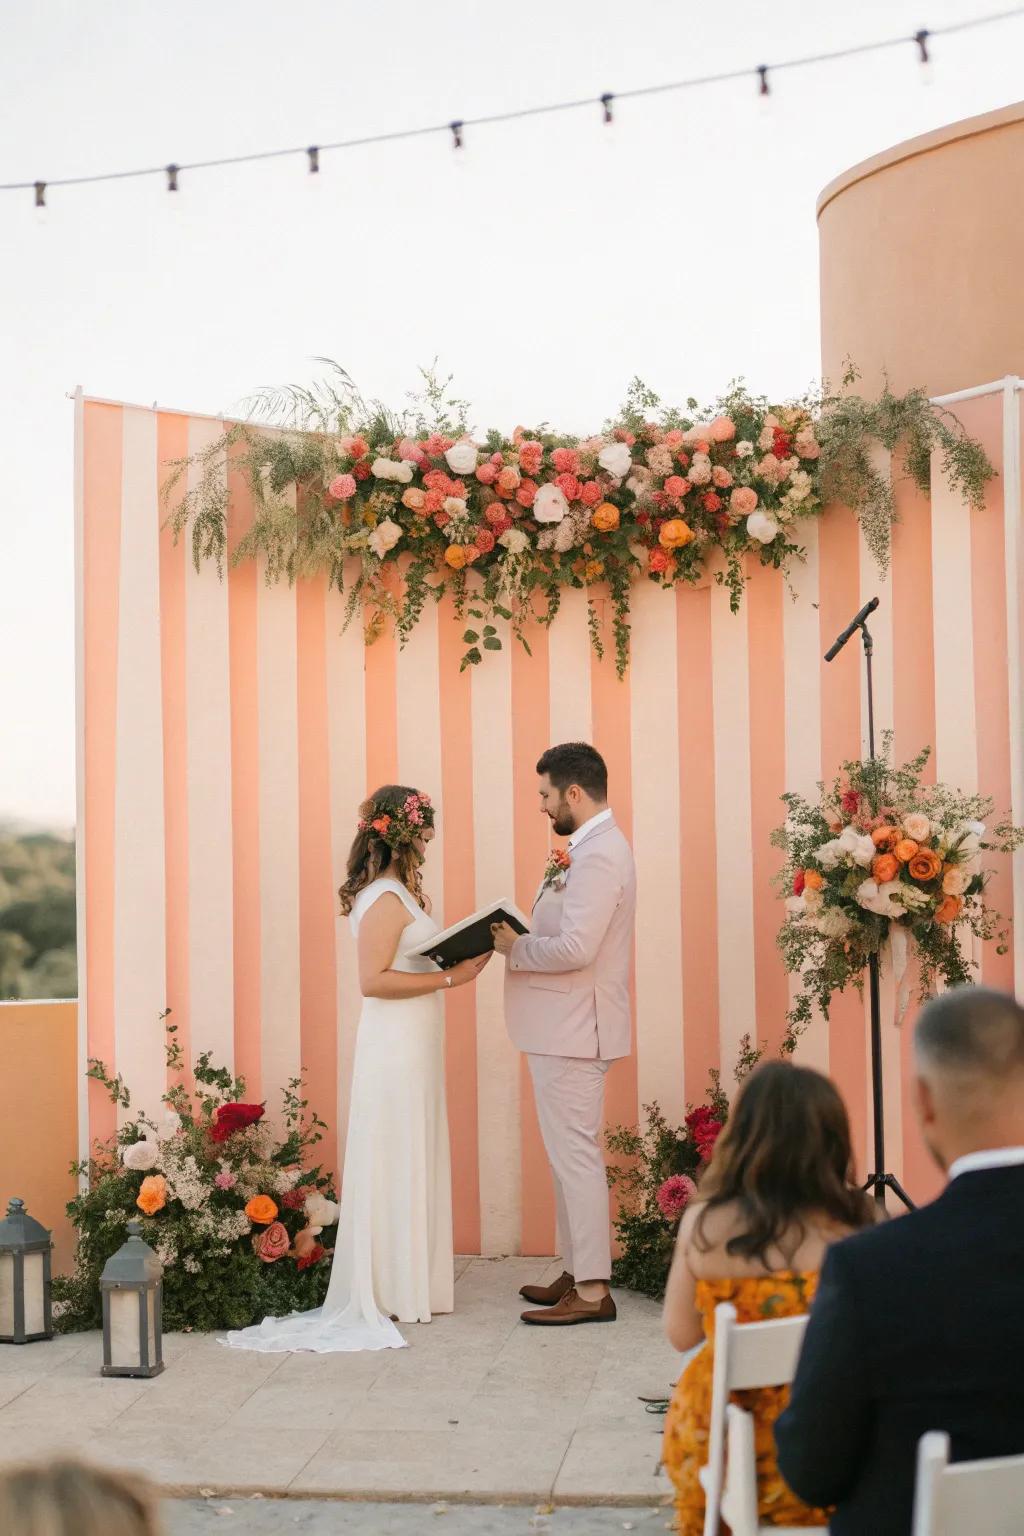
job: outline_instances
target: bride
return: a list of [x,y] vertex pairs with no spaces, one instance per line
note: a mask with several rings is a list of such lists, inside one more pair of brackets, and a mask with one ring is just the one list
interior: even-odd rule
[[338,1233],[328,1292],[322,1309],[276,1318],[226,1336],[231,1347],[270,1352],[297,1350],[332,1352],[405,1347],[395,1323],[430,1322],[432,1314],[452,1312],[454,1283],[450,1162],[444,1067],[444,1019],[438,993],[474,982],[491,957],[487,954],[441,973],[432,962],[409,953],[438,931],[422,889],[421,868],[434,831],[434,810],[428,796],[405,786],[383,786],[363,805],[339,900],[355,934],[363,1005],[358,1026]]

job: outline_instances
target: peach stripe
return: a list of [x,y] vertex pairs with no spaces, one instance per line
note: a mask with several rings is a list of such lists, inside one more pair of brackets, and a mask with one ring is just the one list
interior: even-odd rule
[[[853,514],[836,506],[819,524],[820,651],[822,655],[859,607],[859,528]],[[841,761],[858,758],[860,750],[860,669],[863,663],[857,647],[849,643],[832,663],[820,663],[822,754],[822,775],[828,783],[838,771]],[[833,998],[828,1025],[830,1074],[841,1086],[849,1112],[858,1168],[866,1171],[868,1096],[864,1049],[864,1025],[861,1001],[854,990]]]
[[715,780],[710,590],[679,587],[675,595],[677,645],[681,902],[684,1041],[683,1084],[687,1103],[698,1103],[707,1087],[709,1071],[720,1064],[718,1019],[719,1007],[716,867],[717,855],[715,820],[716,784]]
[[[236,1057],[233,974],[225,960],[233,945],[232,732],[233,701],[230,650],[230,588],[209,565],[198,571],[189,559],[184,574],[186,686],[190,727],[185,738],[187,751],[190,1001],[190,1040],[195,1053],[210,1051],[216,1064],[234,1067]],[[192,420],[189,430],[190,453],[216,447],[223,437],[219,422]],[[190,469],[190,487],[196,485],[196,468]],[[226,461],[217,473],[226,473]]]
[[326,609],[328,594],[326,578],[322,576],[301,582],[296,589],[297,722],[298,728],[300,1053],[310,1102],[329,1126],[317,1156],[329,1169],[338,1170],[336,1107],[338,1069],[335,980],[336,971],[327,678]]
[[[449,922],[475,910],[476,886],[473,828],[475,822],[471,676],[458,670],[465,647],[461,638],[464,626],[458,622],[451,601],[446,599],[437,613],[437,655],[439,679],[442,815],[446,830],[443,849],[444,903]],[[452,1153],[454,1241],[458,1253],[478,1253],[481,1246],[480,1180],[477,1087],[477,1025],[475,988],[465,987],[447,999],[447,1090]]]
[[164,825],[163,754],[161,710],[157,421],[153,411],[127,409],[123,419],[122,513],[119,570],[125,574],[119,591],[116,748],[117,801],[114,854],[115,1018],[115,1056],[132,1095],[132,1110],[156,1116],[166,1084],[161,1016],[166,996],[164,838],[154,833]]
[[[520,1151],[519,1055],[509,1039],[504,1018],[503,995],[504,965],[493,961],[477,982],[477,1094],[479,1137],[481,1252],[487,1256],[518,1252],[521,1245],[522,1169]],[[476,906],[504,896],[513,897],[515,858],[511,640],[506,626],[501,626],[502,652],[488,655],[485,663],[471,672],[474,863],[476,872]]]
[[679,1124],[685,1111],[683,1072],[682,940],[679,878],[680,813],[677,781],[666,769],[679,761],[678,683],[676,665],[675,606],[666,594],[647,582],[635,588],[632,616],[631,750],[634,782],[634,854],[642,877],[638,882],[636,958],[638,1098],[641,1105],[657,1101],[670,1120]]
[[[123,409],[86,401],[84,408],[83,540],[85,773],[84,819],[87,842],[86,889],[88,1056],[101,1058],[110,1070],[116,1071],[114,1011],[114,923],[115,919],[114,854],[116,805],[117,675],[120,537],[123,455]],[[116,1130],[115,1108],[99,1084],[89,1084],[89,1136],[104,1139]]]
[[[260,836],[259,761],[259,699],[257,665],[257,572],[255,562],[247,561],[229,570],[228,581],[232,814],[233,996],[234,1071],[245,1079],[250,1100],[261,1101],[263,1080],[260,1041],[261,991]],[[233,550],[252,524],[252,498],[243,473],[229,464],[229,499],[228,528],[229,550]],[[231,457],[242,456],[236,448]]]
[[783,622],[784,587],[781,574],[759,565],[751,571],[748,592],[750,779],[756,1009],[756,1039],[767,1041],[769,1051],[774,1052],[784,1033],[790,991],[775,939],[784,910],[772,882],[782,863],[782,854],[771,845],[771,833],[783,820],[784,808],[780,798],[786,789],[785,648]]
[[[516,903],[528,914],[532,908],[548,853],[549,839],[547,824],[539,813],[535,764],[549,743],[549,671],[548,630],[531,622],[526,636],[533,656],[528,656],[517,642],[513,645],[511,675]],[[527,1254],[551,1254],[556,1246],[553,1186],[539,1128],[528,1065],[524,1055],[520,1060],[522,1191],[522,1253]]]
[[[180,480],[170,503],[165,506],[161,495],[157,513],[160,523],[160,615],[162,688],[166,906],[166,1002],[186,1066],[184,1073],[167,1072],[167,1086],[191,1079],[187,1067],[191,1059],[190,1004],[188,760],[189,710],[186,674],[185,576],[187,551],[183,539],[175,544],[171,530],[163,524],[181,502],[186,488]],[[159,483],[161,490],[171,471],[171,464],[188,456],[189,418],[160,413],[157,419]]]
[[[86,756],[85,637],[86,611],[85,580],[85,480],[86,434],[84,394],[80,385],[75,391],[74,412],[74,470],[75,628],[76,855],[75,864],[77,961],[79,986],[76,1016],[77,1082],[77,1155],[80,1162],[86,1162],[89,1154],[89,1091],[92,1086],[84,1071],[89,1052],[88,983],[89,959],[87,924],[86,872],[88,851],[85,822],[86,798]],[[84,1190],[87,1181],[79,1179],[79,1187]]]
[[721,1065],[727,1081],[732,1077],[741,1037],[756,1031],[753,917],[754,910],[751,877],[752,836],[750,787],[751,769],[748,603],[735,615],[730,610],[728,588],[716,585],[711,589],[712,681],[714,702],[714,752],[719,958],[719,1037]]

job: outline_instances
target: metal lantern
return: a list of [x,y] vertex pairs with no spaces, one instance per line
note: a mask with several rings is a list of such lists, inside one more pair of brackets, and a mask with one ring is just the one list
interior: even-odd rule
[[23,1200],[15,1198],[9,1202],[7,1218],[0,1223],[0,1343],[22,1344],[52,1338],[51,1275],[51,1233],[26,1213]]
[[162,1345],[162,1266],[157,1255],[142,1239],[142,1224],[132,1220],[128,1225],[129,1239],[106,1263],[101,1276],[103,1346],[103,1376],[153,1377],[163,1372]]

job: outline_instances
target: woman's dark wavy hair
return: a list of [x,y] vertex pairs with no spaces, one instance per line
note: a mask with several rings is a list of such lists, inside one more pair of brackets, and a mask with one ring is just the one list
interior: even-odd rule
[[[424,910],[429,910],[429,903],[423,892],[421,870],[422,856],[411,843],[393,850],[379,833],[368,827],[358,831],[351,846],[348,858],[346,879],[338,891],[341,913],[346,916],[351,912],[358,893],[375,880],[386,874],[400,881]],[[367,822],[384,813],[396,814],[403,808],[409,796],[418,792],[410,787],[399,785],[384,785],[359,807],[359,820]]]
[[744,1081],[700,1184],[701,1209],[695,1225],[694,1240],[703,1252],[710,1247],[703,1230],[707,1215],[716,1208],[732,1204],[739,1210],[741,1230],[726,1242],[727,1253],[759,1261],[769,1268],[769,1250],[781,1250],[787,1259],[799,1248],[811,1218],[823,1216],[840,1225],[857,1229],[873,1221],[873,1207],[867,1195],[855,1186],[849,1121],[843,1100],[832,1082],[816,1071],[781,1061],[762,1064]]

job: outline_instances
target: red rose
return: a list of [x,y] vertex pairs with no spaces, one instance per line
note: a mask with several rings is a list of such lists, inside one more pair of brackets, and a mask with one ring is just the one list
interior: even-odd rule
[[716,513],[721,510],[723,504],[721,498],[714,492],[706,492],[701,499],[705,510],[711,513]]
[[666,550],[659,548],[655,548],[651,553],[649,557],[649,570],[656,573],[663,573],[667,571],[671,563],[671,559]]
[[804,871],[801,869],[794,874],[792,887],[794,896],[798,896],[802,894],[805,887],[805,878]]
[[848,791],[841,797],[841,808],[844,814],[848,816],[853,816],[858,812],[860,804],[860,795],[854,791]]
[[227,1103],[219,1106],[215,1113],[215,1122],[211,1129],[211,1139],[217,1143],[225,1141],[235,1132],[258,1122],[263,1116],[265,1112],[264,1106],[240,1103]]
[[355,436],[351,441],[350,445],[350,451],[353,458],[360,459],[366,457],[369,452],[369,445],[363,437],[359,436]]
[[297,1259],[296,1264],[297,1270],[301,1271],[313,1266],[321,1260],[324,1256],[326,1251],[321,1244],[315,1244],[308,1253],[302,1257]]
[[303,1207],[308,1196],[316,1191],[314,1186],[299,1186],[284,1194],[281,1201],[282,1206],[287,1209],[296,1210]]
[[558,475],[554,482],[562,491],[569,503],[580,499],[582,491],[582,485],[580,481],[574,474],[566,472]]
[[772,453],[777,459],[782,460],[789,458],[792,452],[792,435],[780,428],[774,428]]
[[707,1163],[711,1158],[718,1136],[723,1128],[721,1123],[717,1121],[711,1121],[703,1130],[694,1137],[702,1163]]
[[650,514],[645,512],[640,512],[636,514],[636,521],[639,526],[644,526],[650,523]]
[[369,478],[371,473],[371,466],[364,460],[360,460],[354,464],[351,471],[354,477],[359,481],[363,481]]

